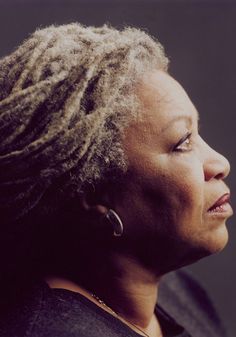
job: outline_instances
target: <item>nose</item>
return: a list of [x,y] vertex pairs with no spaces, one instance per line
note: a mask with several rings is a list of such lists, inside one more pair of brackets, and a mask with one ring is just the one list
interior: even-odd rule
[[205,147],[204,156],[204,162],[203,167],[204,171],[205,181],[208,181],[214,179],[220,180],[225,179],[228,175],[230,171],[230,164],[228,160],[222,155],[213,149],[206,143],[203,141]]

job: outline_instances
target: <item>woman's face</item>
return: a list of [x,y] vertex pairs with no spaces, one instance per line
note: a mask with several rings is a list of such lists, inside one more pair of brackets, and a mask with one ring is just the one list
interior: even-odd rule
[[221,250],[227,243],[228,235],[225,223],[227,218],[232,215],[232,210],[229,204],[221,200],[222,207],[209,210],[219,198],[230,192],[223,180],[228,174],[230,169],[228,161],[204,142],[198,132],[198,114],[194,106],[181,85],[169,75],[161,71],[155,71],[146,75],[142,83],[138,87],[138,91],[142,104],[142,118],[132,123],[125,132],[124,145],[129,164],[128,172],[124,180],[124,188],[120,194],[122,198],[117,198],[115,209],[124,223],[124,239],[131,252],[136,251],[145,264],[156,267],[161,272],[165,272],[193,262],[207,255]]

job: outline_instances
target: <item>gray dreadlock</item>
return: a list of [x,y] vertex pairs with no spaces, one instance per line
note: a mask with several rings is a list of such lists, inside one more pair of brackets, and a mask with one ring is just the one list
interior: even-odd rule
[[161,44],[139,29],[128,27],[119,31],[108,25],[100,27],[86,27],[76,23],[66,25],[52,26],[37,30],[11,54],[0,60],[0,221],[13,221],[26,214],[37,205],[51,185],[59,178],[64,176],[59,190],[63,198],[70,193],[78,193],[86,182],[95,182],[101,180],[111,171],[123,172],[126,168],[127,161],[122,150],[121,141],[122,131],[131,119],[137,117],[139,105],[134,88],[138,80],[145,71],[155,67],[166,71],[168,63]]

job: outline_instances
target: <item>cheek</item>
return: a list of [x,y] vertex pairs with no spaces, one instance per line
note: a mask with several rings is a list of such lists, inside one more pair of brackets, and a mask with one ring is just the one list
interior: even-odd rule
[[176,210],[179,214],[179,211],[187,210],[191,211],[195,208],[197,208],[203,204],[204,192],[204,181],[203,176],[200,170],[196,170],[193,166],[189,167],[183,167],[173,166],[175,169],[170,172],[166,169],[166,173],[161,176],[160,182],[155,185],[155,181],[153,178],[153,194],[158,195],[162,206],[174,211]]
[[152,179],[152,183],[146,186],[145,194],[143,194],[146,205],[150,207],[149,211],[153,216],[154,221],[158,221],[159,225],[158,227],[167,232],[175,235],[176,233],[186,235],[192,230],[201,225],[204,206],[204,178],[199,165],[194,168],[194,165],[188,165],[182,166],[175,165],[175,170],[165,170],[166,172],[162,174],[159,174],[158,179],[154,177]]
[[[186,204],[198,204],[198,201],[202,200],[205,182],[203,169],[202,165],[196,157],[192,156],[188,156],[187,155],[180,156],[169,165],[170,168],[168,172],[168,177],[171,184],[173,190],[178,197],[183,203],[183,207]],[[180,159],[184,157],[186,156],[186,159]]]
[[187,161],[179,158],[169,161],[159,157],[157,161],[144,162],[139,166],[137,171],[132,171],[132,175],[127,179],[126,192],[122,202],[120,211],[125,221],[131,225],[132,229],[134,225],[136,230],[146,228],[147,231],[158,231],[163,233],[188,232],[197,222],[201,221],[204,198],[204,190],[203,192],[204,182],[203,172],[199,162],[194,162],[193,158]]

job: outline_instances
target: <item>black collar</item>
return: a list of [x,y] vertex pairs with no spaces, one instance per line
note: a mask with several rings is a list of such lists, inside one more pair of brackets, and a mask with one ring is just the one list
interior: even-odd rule
[[161,306],[157,304],[155,310],[156,315],[160,324],[163,334],[166,337],[175,337],[173,336],[180,337],[191,337],[182,326],[177,323]]

